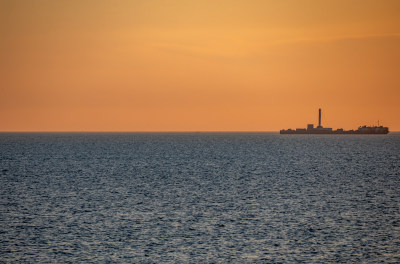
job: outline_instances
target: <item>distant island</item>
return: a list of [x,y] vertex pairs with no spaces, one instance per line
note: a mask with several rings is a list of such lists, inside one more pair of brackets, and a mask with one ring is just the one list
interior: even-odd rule
[[326,128],[321,125],[321,109],[319,109],[319,117],[318,126],[314,128],[314,124],[308,124],[306,128],[289,129],[285,130],[285,129],[280,130],[280,134],[385,134],[389,133],[389,129],[388,127],[378,126],[361,126],[356,130],[344,130],[340,128],[336,130],[334,130],[331,128]]

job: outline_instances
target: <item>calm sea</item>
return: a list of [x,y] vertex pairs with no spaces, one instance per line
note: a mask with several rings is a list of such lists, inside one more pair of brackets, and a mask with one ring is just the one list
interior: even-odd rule
[[400,134],[376,135],[281,135],[274,133],[0,133],[0,262],[64,262],[194,263],[400,263]]

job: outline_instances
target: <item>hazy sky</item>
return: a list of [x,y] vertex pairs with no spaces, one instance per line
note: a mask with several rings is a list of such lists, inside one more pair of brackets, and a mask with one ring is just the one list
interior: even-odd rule
[[400,130],[400,0],[366,0],[278,0],[274,1],[248,0],[155,1],[149,0],[138,1],[98,0],[92,1],[0,0],[0,131],[249,131],[276,131],[282,128],[305,127],[307,123],[317,123],[317,111],[320,106],[323,110],[323,126],[350,129],[363,125],[376,125],[378,120],[392,130]]

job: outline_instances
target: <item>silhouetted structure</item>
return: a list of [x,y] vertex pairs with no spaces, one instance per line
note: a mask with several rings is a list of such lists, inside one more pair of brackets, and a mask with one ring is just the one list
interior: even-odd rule
[[285,129],[280,130],[280,134],[385,134],[389,133],[389,129],[388,127],[378,126],[361,126],[356,130],[344,130],[340,128],[336,130],[332,130],[332,128],[324,128],[321,124],[321,109],[319,108],[318,126],[315,129],[313,124],[308,124],[306,129],[304,128],[298,128],[294,130],[290,129],[285,130]]
[[318,128],[319,128],[323,127],[321,125],[321,108],[319,108],[319,119]]

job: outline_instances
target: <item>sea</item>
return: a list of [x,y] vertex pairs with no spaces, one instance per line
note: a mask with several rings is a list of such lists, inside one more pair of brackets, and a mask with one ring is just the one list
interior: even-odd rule
[[277,133],[183,133],[0,133],[0,263],[400,263],[400,134],[376,135],[281,135]]

